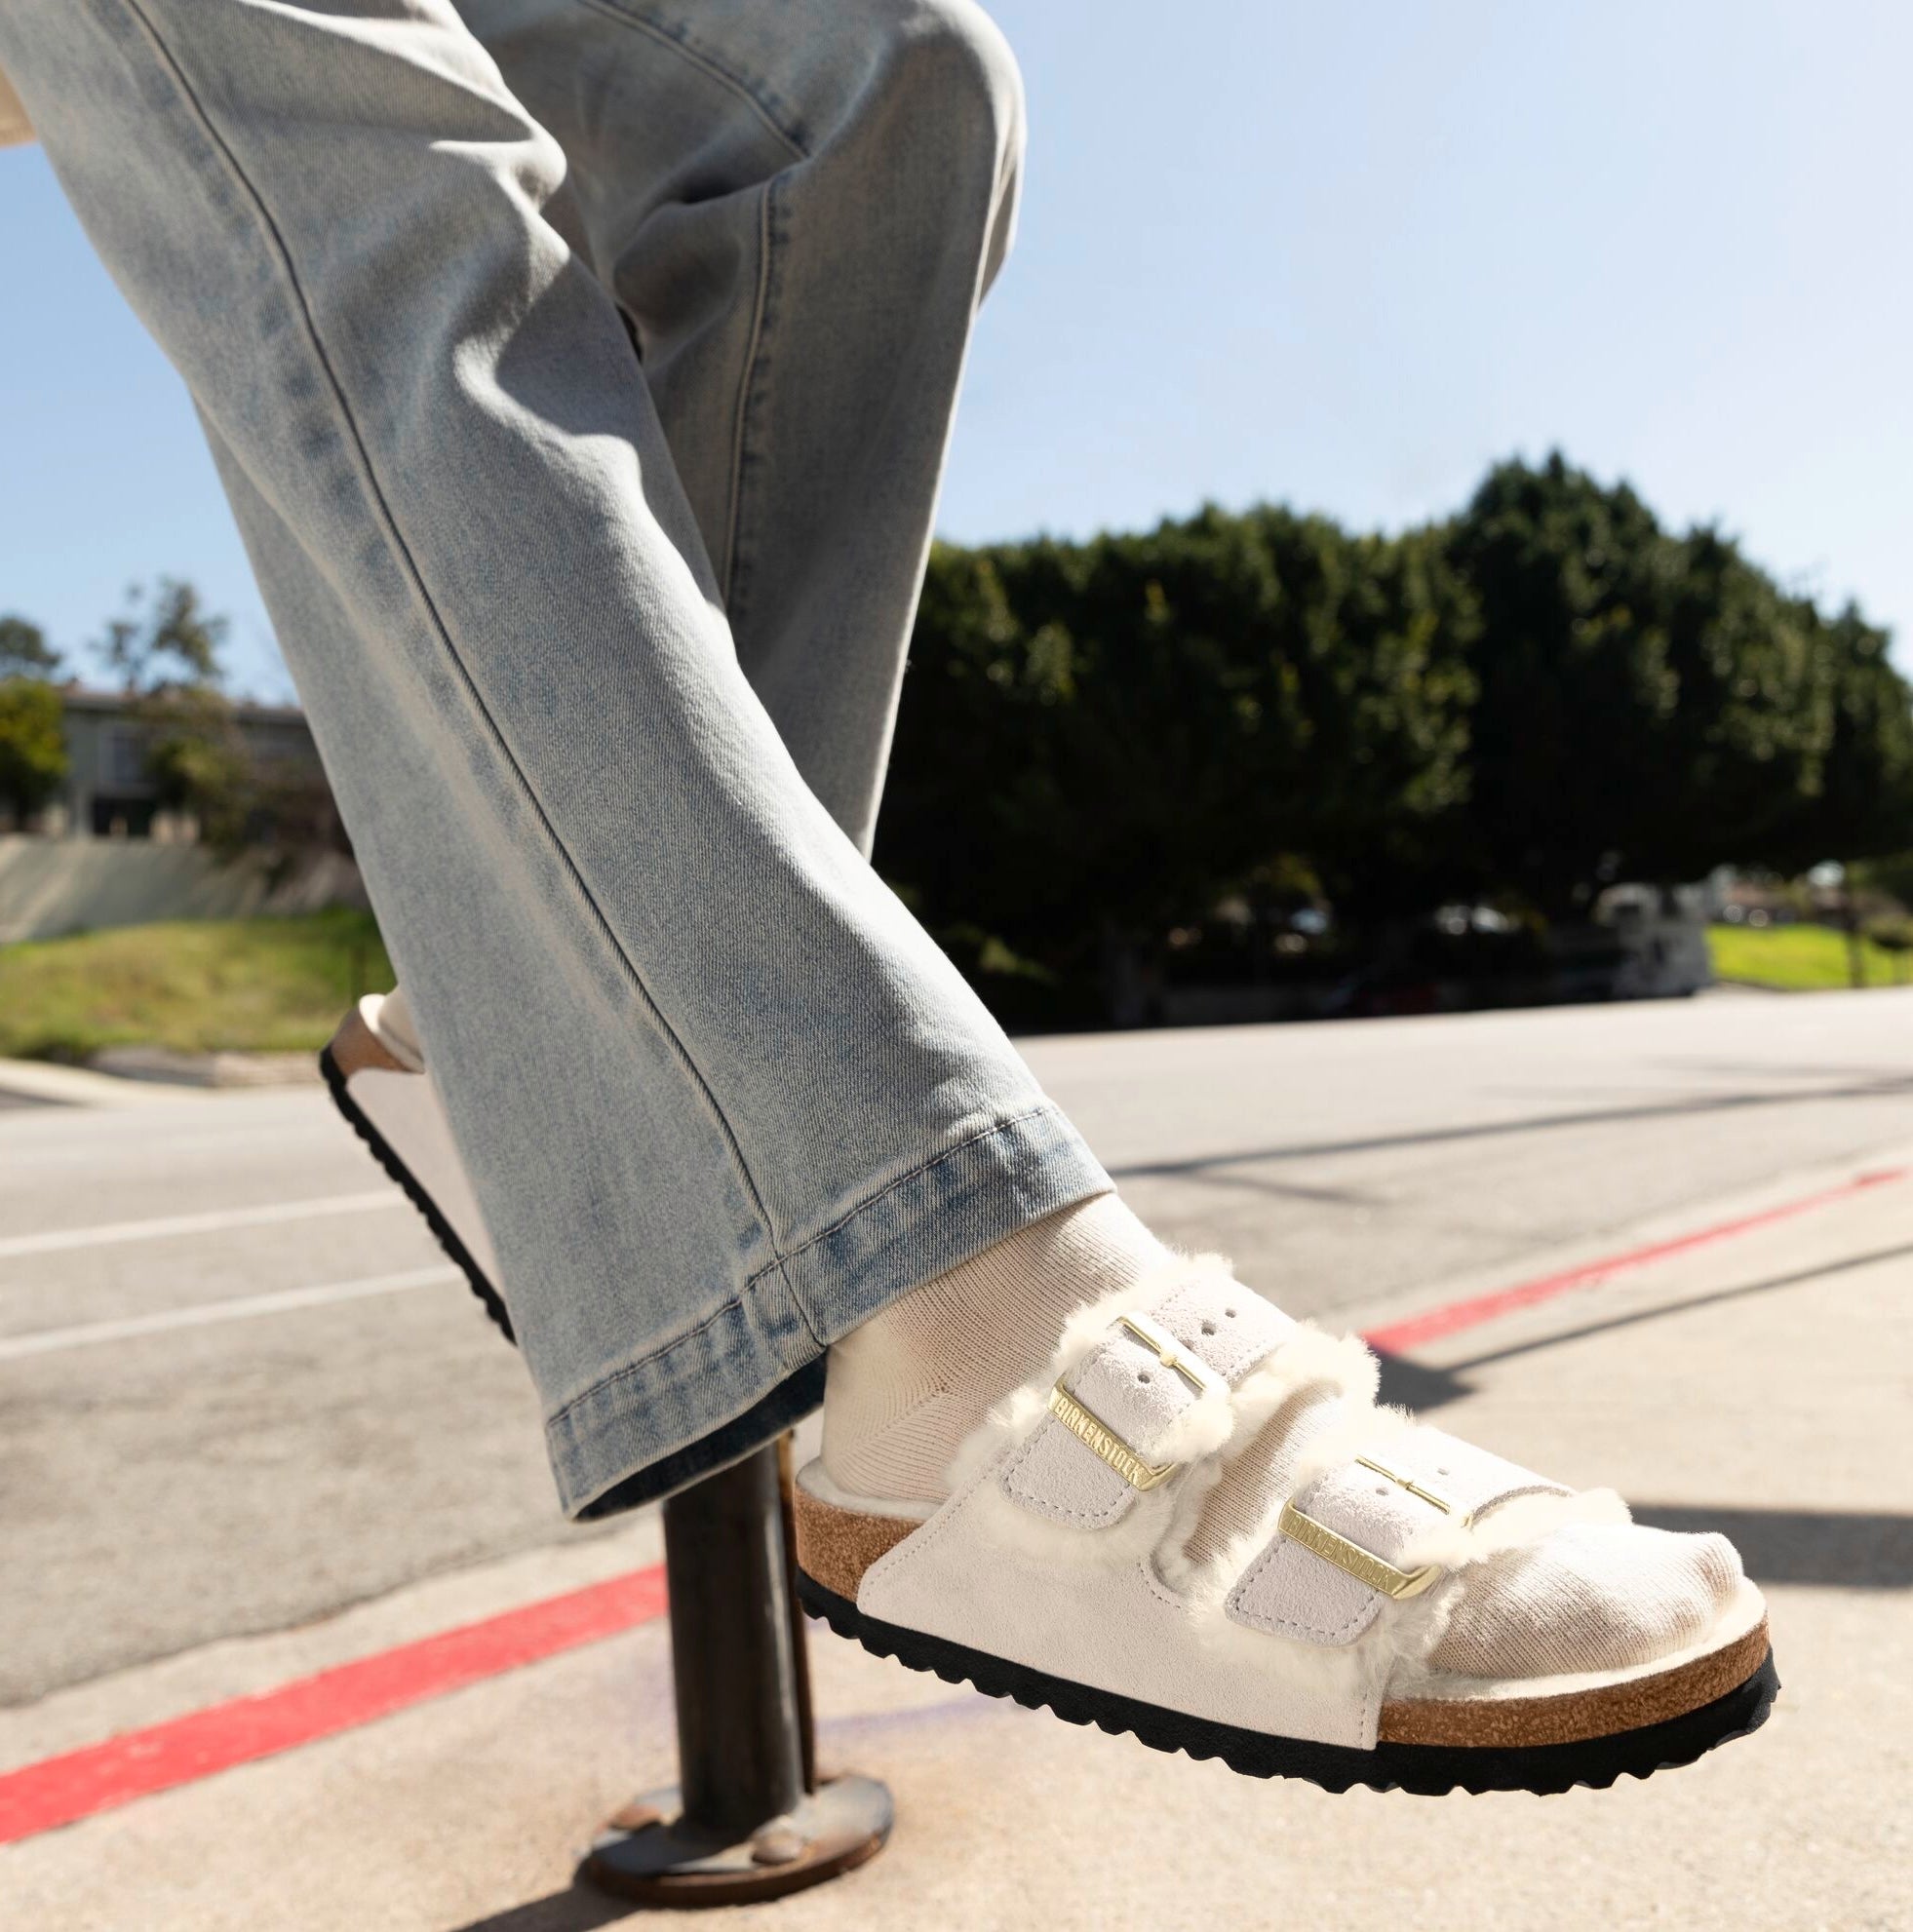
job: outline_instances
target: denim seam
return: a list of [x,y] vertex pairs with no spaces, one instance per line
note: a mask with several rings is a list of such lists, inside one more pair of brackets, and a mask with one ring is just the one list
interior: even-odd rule
[[321,370],[373,512],[373,525],[381,530],[482,726],[530,806],[537,822],[600,936],[626,972],[646,1012],[715,1119],[774,1256],[751,1281],[782,1267],[775,1229],[737,1137],[705,1076],[659,1007],[637,965],[620,942],[482,694],[440,614],[379,482],[342,384],[326,350],[287,243],[259,192],[139,0],[120,0],[127,15],[135,20],[254,214],[304,328],[305,339]]
[[[573,1396],[547,1416],[547,1429],[559,1427],[578,1408],[598,1398],[605,1391],[643,1373],[656,1362],[696,1337],[705,1329],[745,1304],[768,1275],[783,1271],[784,1264],[824,1241],[911,1180],[976,1145],[1024,1122],[1054,1111],[1053,1103],[1046,1102],[996,1122],[928,1157],[862,1198],[839,1219],[787,1256],[782,1256],[751,1275],[737,1294],[730,1295],[685,1329],[640,1357],[626,1363]],[[791,1306],[816,1348],[826,1347],[786,1274],[785,1285],[791,1292]]]
[[772,250],[775,232],[772,210],[777,178],[773,176],[762,185],[760,209],[760,260],[752,327],[739,385],[722,588],[728,619],[735,633],[739,612],[735,591],[745,475],[750,449],[749,423],[768,314]]
[[[773,1262],[749,1279],[742,1290],[728,1296],[685,1328],[635,1359],[630,1360],[571,1397],[546,1417],[547,1429],[560,1427],[573,1411],[614,1387],[641,1374],[662,1359],[694,1340],[704,1331],[735,1311],[742,1311],[761,1281],[778,1265]],[[814,1348],[824,1346],[793,1294],[792,1306]]]
[[1056,1111],[1052,1102],[1045,1102],[1001,1119],[928,1157],[857,1201],[838,1220],[795,1248],[783,1252],[749,1278],[746,1287],[752,1287],[771,1271],[796,1260],[842,1229],[874,1206],[924,1173],[971,1147],[1024,1122]]
[[800,135],[784,126],[779,116],[784,105],[760,91],[760,85],[735,72],[691,39],[686,31],[640,14],[622,0],[575,0],[578,4],[659,42],[739,97],[763,124],[800,161],[810,158]]

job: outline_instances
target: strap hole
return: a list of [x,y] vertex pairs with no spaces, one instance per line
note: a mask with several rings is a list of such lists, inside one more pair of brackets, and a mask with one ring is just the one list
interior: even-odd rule
[[1452,1473],[1447,1466],[1438,1466],[1436,1470],[1437,1475],[1443,1477],[1447,1477]]
[[1152,1382],[1152,1376],[1149,1371],[1145,1370],[1138,1372],[1137,1378],[1140,1383],[1146,1384]]
[[1226,1319],[1233,1320],[1236,1315],[1236,1310],[1232,1307],[1228,1307],[1223,1311]]
[[1217,1333],[1216,1326],[1213,1322],[1205,1321],[1201,1325],[1201,1333],[1205,1335],[1212,1335]]
[[1388,1489],[1386,1485],[1377,1485],[1375,1488],[1375,1494],[1379,1497],[1386,1497],[1388,1493]]

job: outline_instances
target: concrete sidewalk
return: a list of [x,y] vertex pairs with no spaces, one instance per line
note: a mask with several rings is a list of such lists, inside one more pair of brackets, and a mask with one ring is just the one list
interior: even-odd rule
[[[1650,1522],[1728,1528],[1770,1594],[1783,1693],[1768,1728],[1689,1768],[1603,1793],[1430,1800],[1253,1782],[902,1672],[817,1631],[812,1645],[825,1759],[887,1778],[898,1799],[898,1829],[884,1855],[844,1881],[725,1921],[763,1927],[1169,1928],[1399,1924],[1445,1927],[1897,1928],[1913,1925],[1913,1847],[1903,1792],[1913,1767],[1913,1180],[1900,1178],[1427,1343],[1398,1374],[1444,1426],[1577,1484],[1614,1483]],[[603,1813],[671,1773],[669,1657],[656,1622],[306,1748],[153,1797],[0,1852],[0,1922],[38,1932],[375,1927],[380,1932],[565,1932],[615,1922],[621,1910],[569,1886],[571,1858]],[[593,1542],[442,1578],[301,1631],[222,1644],[62,1692],[0,1719],[0,1764],[19,1764],[656,1558],[649,1515]],[[1574,1254],[1535,1257],[1523,1278],[1838,1187],[1852,1172],[1818,1171]],[[1512,1277],[1504,1274],[1353,1312],[1362,1328]]]

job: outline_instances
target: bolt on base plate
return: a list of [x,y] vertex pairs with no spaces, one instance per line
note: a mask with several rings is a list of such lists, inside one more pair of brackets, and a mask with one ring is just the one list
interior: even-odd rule
[[583,1859],[578,1876],[594,1886],[643,1904],[683,1909],[767,1901],[816,1884],[867,1863],[885,1843],[894,1818],[889,1790],[878,1781],[852,1773],[827,1778],[791,1810],[765,1822],[742,1841],[725,1843],[720,1834],[682,1819],[677,1787],[648,1793],[615,1814]]

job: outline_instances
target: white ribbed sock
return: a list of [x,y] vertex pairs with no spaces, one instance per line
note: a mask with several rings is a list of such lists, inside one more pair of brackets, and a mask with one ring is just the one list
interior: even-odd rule
[[1171,1256],[1113,1192],[1051,1215],[896,1300],[830,1349],[824,1409],[823,1464],[832,1481],[858,1497],[935,1502],[947,1495],[946,1470],[957,1447],[997,1399],[1037,1372],[1050,1357],[1065,1322],[1076,1309],[1169,1262]]
[[1192,1564],[1201,1565],[1221,1556],[1238,1538],[1266,1526],[1270,1513],[1292,1487],[1292,1474],[1308,1442],[1342,1412],[1342,1398],[1324,1386],[1305,1388],[1289,1398],[1234,1454],[1228,1456],[1212,1488],[1203,1499],[1184,1551]]
[[1699,1640],[1734,1598],[1742,1575],[1738,1555],[1721,1534],[1678,1534],[1632,1524],[1581,1524],[1564,1526],[1534,1546],[1503,1552],[1470,1568],[1445,1634],[1428,1660],[1435,1670],[1474,1676],[1530,1677],[1626,1668],[1651,1663]]

